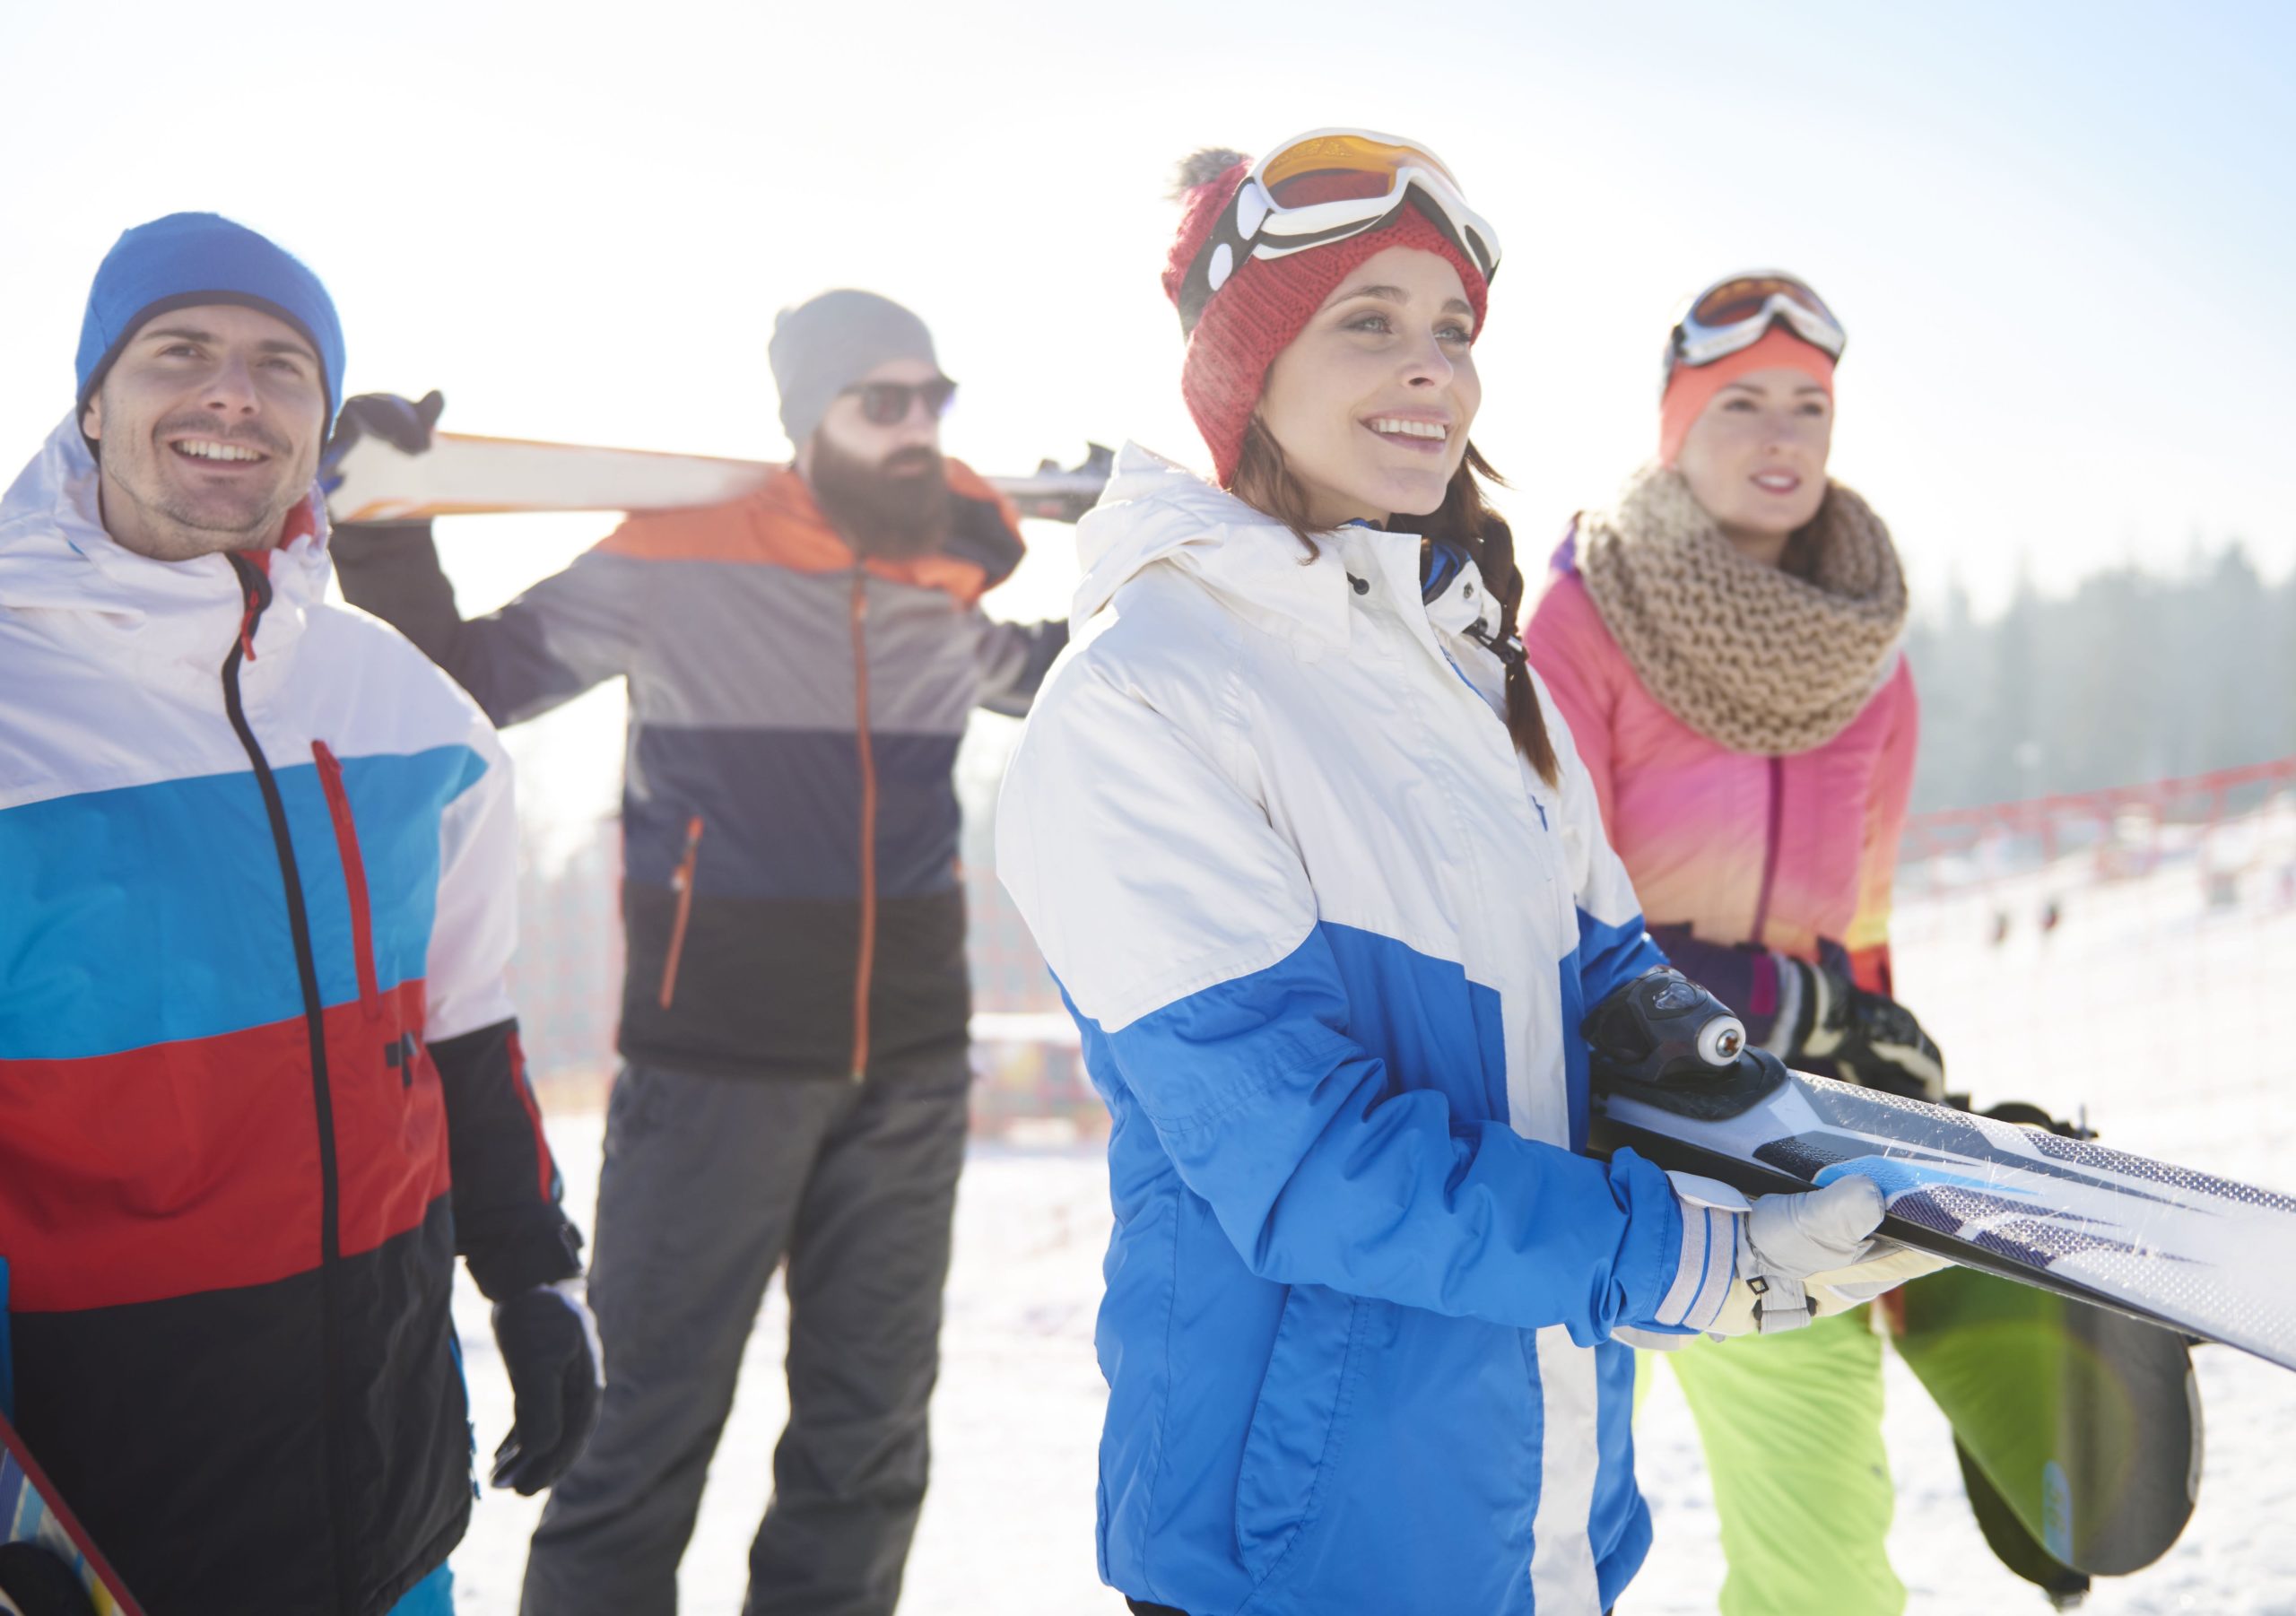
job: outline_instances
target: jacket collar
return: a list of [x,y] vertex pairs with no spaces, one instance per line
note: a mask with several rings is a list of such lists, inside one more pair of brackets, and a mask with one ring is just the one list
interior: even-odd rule
[[[1083,578],[1072,602],[1071,630],[1079,635],[1126,582],[1159,561],[1179,565],[1246,615],[1277,619],[1326,644],[1344,647],[1350,640],[1354,578],[1378,573],[1397,602],[1421,601],[1420,535],[1353,526],[1317,535],[1317,556],[1307,559],[1295,534],[1254,508],[1173,462],[1129,442],[1119,453],[1101,500],[1078,525],[1077,541]],[[1473,561],[1464,559],[1424,608],[1429,627],[1451,638],[1495,622],[1498,613]]]
[[[76,413],[61,421],[0,500],[0,611],[60,614],[79,630],[114,639],[137,656],[219,666],[244,613],[244,593],[230,558],[218,552],[176,563],[144,556],[119,544],[102,526],[95,461],[80,432]],[[269,554],[267,570],[274,598],[259,622],[255,644],[258,656],[284,648],[299,637],[308,611],[323,599],[330,569],[324,506],[315,488],[306,507],[290,518],[291,540]]]

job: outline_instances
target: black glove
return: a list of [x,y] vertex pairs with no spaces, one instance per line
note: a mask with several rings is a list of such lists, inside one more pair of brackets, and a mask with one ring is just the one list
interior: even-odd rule
[[1911,1013],[1889,997],[1857,987],[1840,971],[1797,959],[1780,957],[1780,969],[1794,978],[1787,995],[1795,1006],[1794,1022],[1780,1057],[1791,1067],[1934,1103],[1944,1099],[1943,1054]]
[[493,1329],[516,1400],[513,1428],[498,1448],[490,1481],[528,1497],[549,1487],[572,1465],[598,1422],[604,1375],[595,1322],[575,1281],[528,1290],[493,1306]]
[[444,408],[443,394],[435,389],[413,403],[393,394],[356,395],[344,403],[334,430],[321,454],[319,467],[321,489],[331,495],[341,482],[336,469],[344,454],[363,438],[375,438],[410,456],[422,453],[430,448],[433,429]]

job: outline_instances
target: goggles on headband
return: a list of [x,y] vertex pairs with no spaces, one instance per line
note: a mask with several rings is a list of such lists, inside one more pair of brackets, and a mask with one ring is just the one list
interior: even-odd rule
[[1846,334],[1837,317],[1804,282],[1782,272],[1751,272],[1726,278],[1692,299],[1669,333],[1661,386],[1679,368],[1705,366],[1752,345],[1782,319],[1796,335],[1838,361],[1846,344]]
[[1275,259],[1378,230],[1413,201],[1488,282],[1495,274],[1500,255],[1497,237],[1490,225],[1467,206],[1448,167],[1425,149],[1396,138],[1362,130],[1330,128],[1302,135],[1277,147],[1254,164],[1190,265],[1177,299],[1184,332],[1191,332],[1208,302],[1248,257]]

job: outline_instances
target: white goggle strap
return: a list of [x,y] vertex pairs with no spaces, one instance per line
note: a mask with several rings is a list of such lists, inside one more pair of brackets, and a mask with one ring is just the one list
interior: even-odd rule
[[1440,227],[1488,281],[1495,273],[1499,256],[1495,235],[1448,186],[1427,170],[1414,168],[1397,171],[1398,184],[1382,197],[1338,200],[1286,211],[1275,205],[1256,171],[1242,182],[1232,204],[1223,211],[1211,238],[1185,278],[1178,300],[1184,332],[1191,331],[1207,303],[1249,256],[1273,260],[1344,239],[1377,227],[1399,212],[1415,192],[1432,204]]
[[1238,213],[1239,224],[1248,218],[1253,256],[1272,258],[1343,239],[1391,218],[1413,195],[1428,204],[1432,216],[1488,281],[1495,273],[1500,255],[1496,234],[1441,177],[1426,169],[1411,168],[1397,171],[1398,184],[1381,197],[1333,201],[1290,210],[1274,208],[1263,189],[1254,194],[1255,211],[1247,216],[1239,193]]
[[1755,314],[1724,327],[1708,327],[1700,324],[1693,314],[1684,316],[1677,342],[1669,345],[1669,371],[1675,363],[1692,368],[1708,364],[1752,345],[1781,317],[1804,339],[1838,359],[1846,343],[1845,334],[1837,326],[1783,292],[1774,292]]

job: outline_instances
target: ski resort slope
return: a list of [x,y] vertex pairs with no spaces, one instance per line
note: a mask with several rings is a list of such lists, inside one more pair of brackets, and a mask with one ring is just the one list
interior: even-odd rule
[[[2248,845],[2163,845],[2125,879],[2100,880],[2094,856],[1935,895],[1909,892],[1899,930],[1899,987],[1946,1050],[1953,1087],[1972,1089],[1980,1105],[2016,1097],[2088,1116],[2110,1144],[2296,1190],[2296,1052],[2283,1029],[2296,975],[2296,814],[2247,825]],[[1091,1342],[1109,1214],[1098,1153],[978,1147],[962,1185],[935,1429],[935,1473],[902,1607],[924,1616],[1063,1616],[1123,1610],[1093,1570],[1093,1471],[1102,1394]],[[2296,1376],[2220,1347],[2196,1351],[2209,1429],[2207,1472],[2191,1526],[2163,1561],[2131,1578],[2100,1580],[2085,1609],[2103,1616],[2296,1616]],[[1887,1434],[1900,1494],[1891,1551],[1915,1612],[2046,1612],[2046,1597],[1998,1567],[1968,1514],[1946,1428],[1902,1363],[1889,1358]],[[761,1318],[681,1581],[681,1610],[690,1616],[736,1616],[744,1587],[746,1548],[770,1490],[770,1448],[787,1411],[780,1366],[787,1311],[778,1283]],[[1724,1570],[1694,1430],[1670,1377],[1661,1377],[1638,1426],[1639,1470],[1657,1517],[1657,1548],[1622,1604],[1636,1616],[1711,1612]],[[538,1502],[489,1490],[455,1560],[460,1612],[510,1612]],[[481,1299],[465,1284],[457,1303],[483,1455],[509,1428],[511,1406]],[[574,1115],[550,1123],[577,1217],[589,1226],[599,1155],[600,1120]]]

